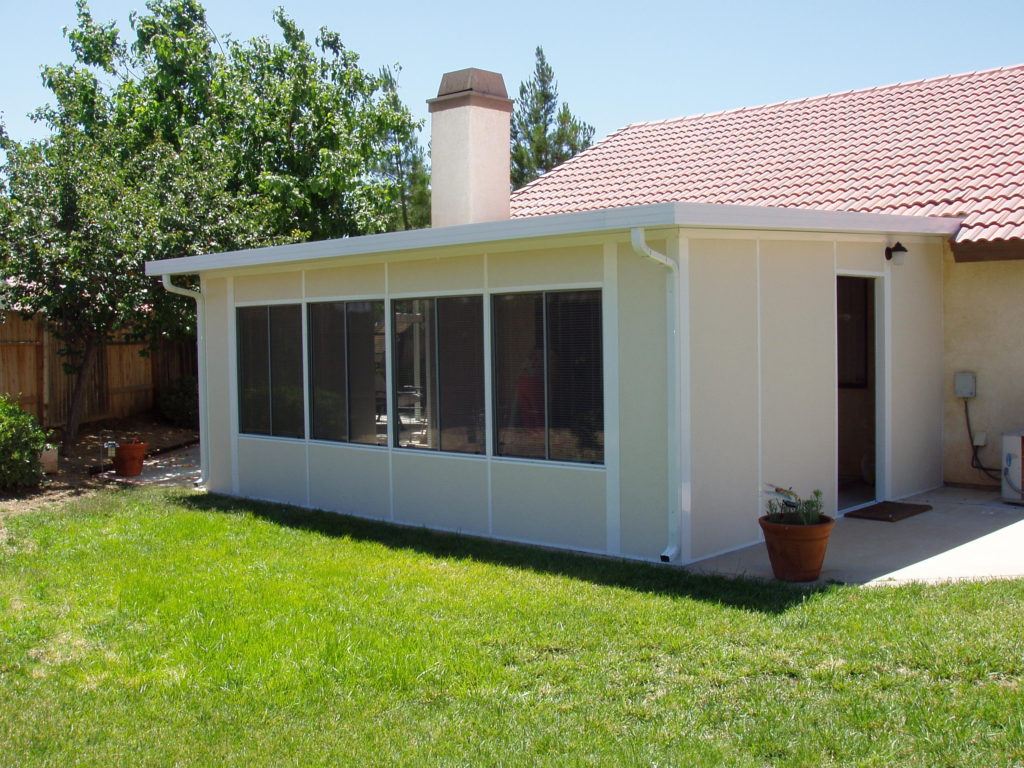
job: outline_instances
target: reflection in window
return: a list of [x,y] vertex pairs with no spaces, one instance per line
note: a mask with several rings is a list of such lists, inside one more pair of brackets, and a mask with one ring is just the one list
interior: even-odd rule
[[596,290],[498,295],[493,298],[495,425],[496,433],[495,450],[496,455],[593,463],[603,462],[604,433],[601,292]]
[[237,308],[236,321],[238,345],[239,431],[243,433],[304,438],[304,412],[302,354],[302,330],[301,309],[299,305],[275,305]]
[[311,416],[311,432],[314,439],[382,445],[386,444],[387,415],[385,374],[384,321],[384,304],[381,300],[355,302],[317,302],[309,305],[310,402]]
[[393,301],[395,406],[397,411],[396,442],[399,447],[428,449],[468,453],[484,453],[484,399],[482,298],[478,296]]

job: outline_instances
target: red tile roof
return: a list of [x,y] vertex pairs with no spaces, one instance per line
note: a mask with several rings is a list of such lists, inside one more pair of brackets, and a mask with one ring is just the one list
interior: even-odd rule
[[965,217],[957,242],[1024,239],[1024,65],[740,109],[628,126],[511,195],[512,218],[652,203],[682,201]]

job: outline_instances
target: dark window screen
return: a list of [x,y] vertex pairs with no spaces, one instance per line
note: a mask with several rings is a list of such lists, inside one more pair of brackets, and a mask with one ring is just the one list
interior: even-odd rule
[[495,429],[496,433],[495,451],[497,455],[533,458],[546,458],[545,370],[543,319],[544,310],[543,293],[496,295],[492,303]]
[[600,290],[599,291],[555,292],[546,294],[548,437],[550,458],[556,460],[598,463],[603,462],[604,430],[603,397],[602,311]]
[[302,360],[302,332],[301,309],[300,305],[277,305],[268,307],[243,307],[237,309],[236,319],[239,401],[239,432],[289,437],[303,437],[305,433]]
[[434,299],[393,301],[395,406],[397,413],[396,443],[399,447],[434,449],[438,448],[436,351]]
[[393,302],[395,399],[398,416],[396,440],[400,447],[440,450],[467,453],[484,453],[484,369],[482,296],[406,300]]
[[604,429],[603,398],[602,309],[600,290],[499,295],[493,298],[493,347],[496,455],[594,463],[603,462]]
[[309,334],[311,437],[320,440],[344,441],[349,439],[348,418],[348,399],[346,367],[347,356],[346,343],[346,308],[344,302],[310,303],[308,329]]
[[349,440],[358,443],[378,445],[387,445],[387,413],[386,390],[384,301],[367,301],[347,303],[347,328],[349,428]]
[[302,357],[302,328],[301,307],[297,305],[276,305],[269,308],[270,320],[271,433],[275,436],[294,437],[304,437],[304,403]]
[[313,439],[381,445],[386,444],[386,421],[384,325],[384,304],[381,300],[355,302],[325,302],[309,304],[309,330],[311,429]]
[[483,313],[482,296],[440,298],[436,300],[438,339],[437,347],[438,369],[440,450],[480,454],[485,452]]
[[244,307],[237,309],[236,322],[238,367],[239,417],[239,433],[270,435],[270,414],[269,403],[270,381],[268,307]]

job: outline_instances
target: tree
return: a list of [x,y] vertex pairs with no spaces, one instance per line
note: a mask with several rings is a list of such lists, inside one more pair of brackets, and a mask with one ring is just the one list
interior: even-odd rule
[[[383,175],[391,180],[398,192],[398,199],[387,226],[388,231],[427,228],[431,225],[430,173],[425,151],[419,144],[417,134],[422,129],[422,123],[411,125],[397,125],[388,142],[388,151],[379,170]],[[386,97],[398,109],[401,104],[397,91],[397,82],[390,70],[382,73],[386,80]]]
[[594,135],[594,127],[573,116],[567,101],[559,104],[558,91],[552,67],[548,63],[542,47],[538,46],[535,51],[536,61],[532,78],[520,85],[511,121],[511,177],[513,188],[517,189],[569,159],[590,146]]
[[393,225],[400,182],[380,169],[404,151],[419,127],[395,94],[390,73],[368,74],[335,33],[323,28],[313,43],[280,9],[273,14],[283,40],[256,38],[242,43],[219,38],[210,30],[199,0],[149,0],[146,14],[131,16],[132,40],[127,42],[113,23],[96,23],[85,0],[79,0],[77,26],[67,31],[75,63],[43,68],[43,77],[56,102],[34,113],[52,132],[45,140],[19,143],[0,131],[0,146],[6,157],[0,165],[0,303],[45,318],[76,378],[64,432],[65,445],[75,439],[94,362],[101,346],[123,331],[150,338],[188,328],[192,322],[190,303],[169,295],[142,274],[145,260],[381,231]]

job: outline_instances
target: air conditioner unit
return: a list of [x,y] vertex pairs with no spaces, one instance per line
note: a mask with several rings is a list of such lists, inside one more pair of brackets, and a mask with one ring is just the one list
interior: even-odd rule
[[1024,505],[1024,461],[1024,430],[1015,432],[1004,434],[1002,445],[1002,499],[1007,502]]

